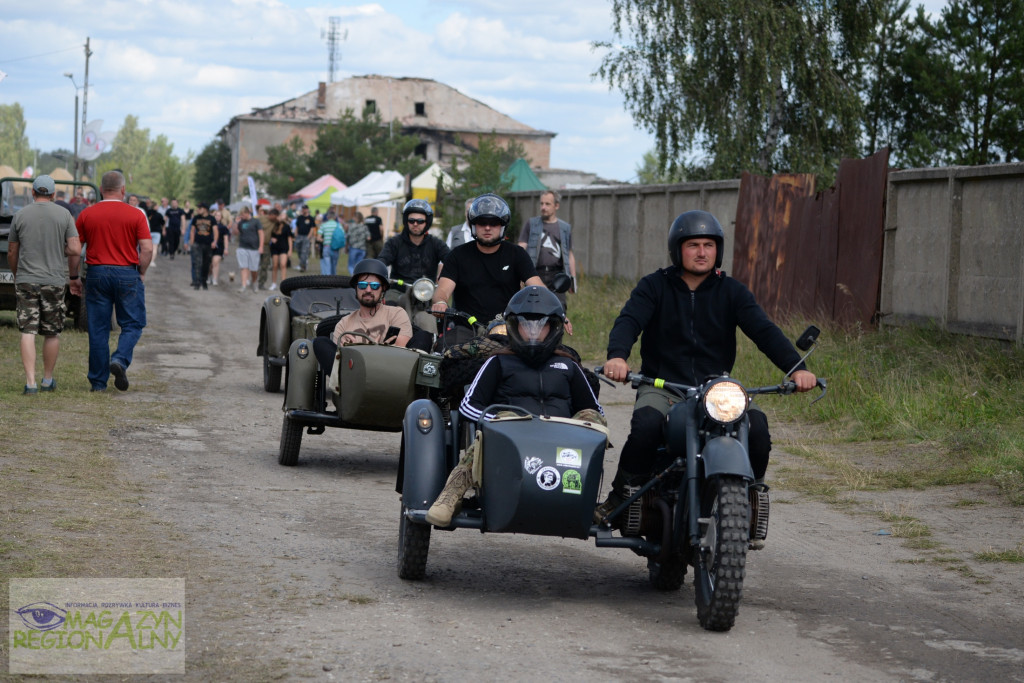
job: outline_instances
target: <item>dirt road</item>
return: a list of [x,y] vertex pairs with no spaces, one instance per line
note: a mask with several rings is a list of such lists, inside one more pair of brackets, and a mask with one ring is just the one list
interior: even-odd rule
[[[394,489],[399,435],[337,430],[305,438],[297,468],[277,465],[281,396],[263,392],[261,362],[255,355],[259,309],[264,294],[239,293],[232,284],[195,292],[188,287],[187,262],[162,260],[147,278],[150,321],[132,368],[138,379],[125,399],[191,404],[201,411],[197,422],[122,433],[115,448],[126,477],[142,486],[148,511],[181,533],[188,553],[188,675],[189,680],[582,680],[817,681],[827,678],[864,681],[1024,680],[1024,569],[1018,564],[980,564],[972,554],[990,548],[1011,548],[1021,541],[1022,509],[992,504],[956,506],[956,500],[989,498],[987,490],[911,492],[862,495],[859,505],[840,510],[776,487],[767,549],[749,555],[742,607],[734,629],[726,634],[706,633],[697,624],[690,581],[677,593],[658,593],[649,587],[645,562],[628,551],[596,548],[586,541],[434,531],[426,581],[411,584],[397,578],[395,564],[399,501]],[[904,547],[901,539],[876,533],[885,526],[875,513],[884,506],[913,508],[957,563]],[[602,389],[615,443],[625,439],[632,395],[628,388]],[[147,374],[167,385],[169,394],[147,393]],[[800,467],[800,461],[776,450],[774,463]],[[610,450],[606,467],[612,467],[619,452]]]

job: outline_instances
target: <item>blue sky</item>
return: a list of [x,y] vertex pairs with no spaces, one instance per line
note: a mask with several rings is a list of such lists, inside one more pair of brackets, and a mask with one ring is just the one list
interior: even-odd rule
[[[594,172],[608,179],[631,180],[643,153],[654,146],[651,136],[635,129],[619,94],[592,77],[602,54],[590,48],[592,40],[612,40],[610,2],[599,0],[399,0],[333,5],[297,0],[92,0],[58,0],[41,13],[30,3],[6,3],[0,18],[0,70],[9,74],[0,84],[0,104],[18,102],[24,107],[30,145],[42,149],[71,148],[74,141],[74,86],[63,74],[72,71],[80,88],[84,81],[84,41],[91,38],[88,120],[103,119],[105,130],[116,130],[130,113],[154,136],[165,134],[179,156],[200,151],[233,116],[314,90],[327,76],[327,46],[321,36],[330,16],[339,16],[347,37],[340,45],[339,78],[368,74],[431,78],[451,86],[531,126],[557,133],[551,148],[551,166]],[[929,0],[925,8],[940,7],[944,0]]]

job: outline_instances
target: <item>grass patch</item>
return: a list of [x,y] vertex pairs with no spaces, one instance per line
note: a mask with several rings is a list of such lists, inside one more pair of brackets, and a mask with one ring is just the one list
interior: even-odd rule
[[982,562],[995,563],[1008,563],[1019,564],[1024,563],[1024,543],[1015,549],[998,551],[994,550],[985,551],[974,555],[975,559]]

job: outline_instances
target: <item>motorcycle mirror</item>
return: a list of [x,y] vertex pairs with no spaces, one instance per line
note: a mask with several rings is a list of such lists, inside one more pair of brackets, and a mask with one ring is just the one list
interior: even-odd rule
[[819,328],[813,325],[811,325],[802,333],[796,342],[796,347],[802,351],[806,351],[812,347],[816,342],[820,333]]

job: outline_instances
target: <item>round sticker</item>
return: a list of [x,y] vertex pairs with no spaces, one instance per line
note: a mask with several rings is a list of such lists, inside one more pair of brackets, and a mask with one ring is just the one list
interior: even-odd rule
[[536,479],[538,486],[542,489],[548,491],[553,490],[559,486],[561,478],[559,471],[555,468],[550,466],[545,466],[537,472]]

